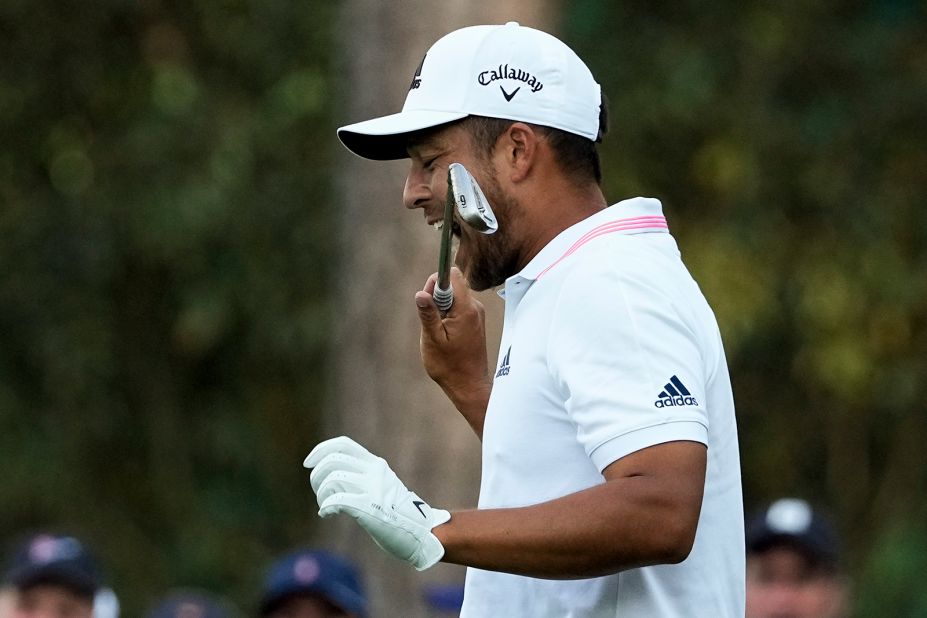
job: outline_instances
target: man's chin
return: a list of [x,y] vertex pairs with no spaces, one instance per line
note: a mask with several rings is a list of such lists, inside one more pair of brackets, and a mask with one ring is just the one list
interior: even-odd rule
[[455,261],[455,266],[460,270],[470,289],[476,291],[483,291],[488,288],[483,281],[481,281],[479,277],[475,276],[473,269],[471,268],[469,264],[463,264],[459,261]]
[[482,292],[504,284],[506,277],[501,269],[497,268],[496,264],[502,256],[497,256],[491,251],[470,251],[474,247],[468,243],[461,242],[455,257],[455,266],[460,269],[471,290]]
[[505,282],[504,281],[498,282],[494,281],[484,273],[477,272],[472,269],[467,269],[461,268],[462,273],[465,279],[466,279],[471,290],[481,292],[497,287]]

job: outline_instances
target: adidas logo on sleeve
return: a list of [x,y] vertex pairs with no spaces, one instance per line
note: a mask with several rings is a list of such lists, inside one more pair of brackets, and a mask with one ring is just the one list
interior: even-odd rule
[[654,404],[655,408],[660,408],[678,406],[698,406],[697,400],[683,384],[676,375],[673,375],[658,396]]

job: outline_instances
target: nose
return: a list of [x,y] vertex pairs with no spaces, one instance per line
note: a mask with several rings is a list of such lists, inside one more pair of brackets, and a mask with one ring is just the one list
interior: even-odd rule
[[424,208],[431,196],[431,191],[429,186],[424,177],[420,172],[416,173],[414,166],[409,172],[406,179],[403,192],[403,202],[406,208],[411,209]]

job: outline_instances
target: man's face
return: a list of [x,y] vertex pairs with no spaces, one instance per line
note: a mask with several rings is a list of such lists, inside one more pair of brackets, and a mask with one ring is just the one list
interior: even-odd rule
[[354,614],[348,614],[325,600],[311,595],[296,595],[286,601],[265,618],[352,618]]
[[518,204],[505,193],[498,180],[492,160],[476,150],[468,133],[457,123],[428,133],[413,141],[409,146],[410,166],[404,189],[404,205],[410,209],[422,208],[426,224],[433,225],[442,221],[447,191],[447,171],[450,163],[456,162],[464,165],[477,181],[490,204],[499,223],[499,228],[493,235],[485,235],[469,227],[455,213],[454,236],[459,241],[455,261],[474,290],[483,290],[500,285],[519,269],[518,248],[515,239],[520,221]]
[[42,584],[23,589],[17,595],[12,615],[13,618],[92,618],[93,608],[91,600],[78,595],[66,588],[59,586]]
[[746,618],[838,618],[845,615],[845,591],[843,582],[839,577],[811,564],[805,556],[790,547],[774,547],[763,552],[748,555],[747,564]]

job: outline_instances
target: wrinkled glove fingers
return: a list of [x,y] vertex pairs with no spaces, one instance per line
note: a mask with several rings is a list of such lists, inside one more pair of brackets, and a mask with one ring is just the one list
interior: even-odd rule
[[354,456],[362,459],[366,457],[372,457],[372,454],[359,444],[353,440],[345,436],[341,436],[324,441],[316,446],[304,460],[303,466],[307,468],[314,468],[326,456],[333,453],[340,453]]
[[362,461],[353,456],[341,453],[331,453],[317,463],[310,475],[310,483],[314,491],[318,493],[320,485],[324,482],[327,477],[336,472],[349,472],[359,474],[363,474],[367,468]]
[[370,500],[369,489],[362,475],[356,473],[343,471],[334,471],[323,480],[316,491],[318,503],[321,505],[334,495],[349,495],[366,496],[369,502]]
[[351,493],[334,493],[326,498],[326,500],[320,502],[319,517],[326,518],[343,512],[356,519],[359,519],[366,514],[366,510],[369,510],[371,502],[368,496]]

